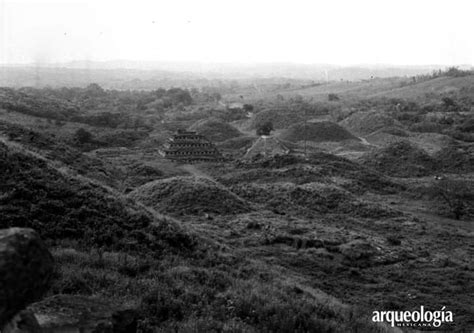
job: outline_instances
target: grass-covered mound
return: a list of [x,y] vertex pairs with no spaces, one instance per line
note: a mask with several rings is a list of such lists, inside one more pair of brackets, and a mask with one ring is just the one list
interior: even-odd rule
[[177,226],[161,217],[157,217],[129,199],[125,199],[101,186],[58,170],[51,166],[49,162],[21,148],[10,147],[0,142],[0,213],[0,228],[17,227],[27,227],[35,229],[43,239],[53,242],[64,240],[73,240],[83,246],[103,247],[105,248],[154,251],[158,254],[167,248],[176,247],[185,249],[193,246],[194,242],[190,236],[178,230]]
[[359,135],[367,135],[384,128],[391,128],[395,127],[399,128],[403,128],[402,124],[388,115],[382,112],[378,111],[368,111],[366,112],[357,112],[353,114],[347,118],[341,121],[340,124],[347,129],[352,133]]
[[361,158],[361,162],[365,165],[373,168],[383,173],[391,176],[406,177],[416,177],[429,175],[436,169],[436,161],[422,149],[415,146],[407,141],[400,141],[392,144],[386,147],[378,149],[372,152],[367,154]]
[[77,106],[68,100],[47,95],[46,93],[41,93],[41,90],[37,90],[30,88],[15,89],[9,88],[0,88],[0,108],[3,108],[9,111],[14,111],[26,114],[53,119],[64,119],[82,114]]
[[204,136],[210,140],[214,142],[220,142],[234,138],[239,137],[243,135],[240,131],[231,125],[215,118],[201,120],[192,125],[189,129],[195,131]]
[[292,125],[281,133],[280,138],[286,141],[295,142],[306,140],[314,142],[333,141],[341,141],[353,139],[357,140],[359,139],[342,127],[335,123],[327,121],[316,122],[300,123]]
[[129,194],[131,198],[135,199],[162,212],[180,215],[187,214],[191,215],[205,213],[209,213],[221,215],[248,212],[250,208],[248,203],[231,192],[221,185],[209,179],[197,177],[174,177],[148,183],[138,188]]
[[254,142],[255,141],[255,137],[251,136],[241,136],[243,137],[238,137],[229,139],[225,141],[221,142],[217,144],[218,148],[222,149],[231,150],[237,150],[249,148]]
[[417,133],[410,136],[409,140],[414,143],[418,146],[423,149],[429,154],[433,156],[441,150],[447,148],[451,146],[455,143],[455,140],[451,137],[447,135],[436,133]]
[[275,108],[265,109],[257,113],[252,120],[250,128],[255,129],[264,124],[270,122],[272,123],[275,129],[283,129],[289,126],[298,122],[304,121],[305,118],[303,113],[292,112],[292,111],[286,108],[280,107],[273,107]]
[[263,158],[256,160],[242,160],[236,165],[235,170],[223,169],[218,177],[219,181],[227,186],[230,186],[247,183],[257,183],[262,184],[267,183],[290,182],[298,185],[315,182],[329,183],[335,182],[352,193],[359,195],[367,191],[371,191],[379,193],[394,193],[403,189],[403,185],[395,183],[380,173],[341,156],[321,152],[319,153],[311,154],[307,157],[289,154]]
[[461,145],[453,144],[443,148],[434,154],[434,158],[436,159],[437,163],[437,167],[441,170],[445,172],[474,172],[474,146],[470,145]]
[[36,131],[17,125],[2,121],[0,121],[0,136],[4,136],[7,140],[13,143],[28,147],[29,150],[55,161],[57,165],[62,164],[73,170],[79,174],[99,181],[110,186],[117,186],[117,180],[120,176],[120,172],[117,168],[101,159],[87,155],[67,144],[57,137]]
[[259,204],[264,204],[266,208],[275,210],[281,213],[292,212],[292,214],[303,214],[306,212],[316,212],[324,214],[351,214],[352,216],[369,217],[374,218],[396,216],[401,213],[383,207],[375,204],[371,204],[357,200],[353,194],[339,186],[329,183],[312,182],[299,185],[290,182],[288,183],[260,184],[252,183],[240,186],[239,185],[232,187],[232,190],[241,197]]

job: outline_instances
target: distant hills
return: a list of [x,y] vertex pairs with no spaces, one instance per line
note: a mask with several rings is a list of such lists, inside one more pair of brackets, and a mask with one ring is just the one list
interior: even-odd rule
[[[118,60],[105,62],[87,61],[79,61],[51,64],[47,63],[24,65],[0,65],[0,86],[20,87],[25,86],[43,87],[47,86],[58,87],[85,86],[93,82],[107,88],[124,89],[152,89],[158,87],[170,87],[174,86],[195,87],[210,85],[210,81],[219,80],[245,80],[260,79],[299,80],[319,82],[334,81],[356,81],[377,78],[412,76],[429,73],[435,70],[447,68],[442,65],[419,66],[364,65],[347,67],[324,64],[266,63],[247,64],[215,63],[142,62]],[[467,69],[471,67],[463,65],[458,67]]]

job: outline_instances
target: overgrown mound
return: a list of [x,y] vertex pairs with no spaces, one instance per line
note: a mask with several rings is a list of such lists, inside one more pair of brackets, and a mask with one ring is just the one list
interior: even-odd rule
[[420,133],[411,136],[409,140],[417,145],[421,148],[425,150],[428,154],[433,155],[437,153],[441,150],[448,147],[452,146],[455,140],[449,136],[443,134],[437,133]]
[[301,114],[294,112],[286,108],[281,108],[275,107],[275,108],[263,110],[256,114],[251,124],[251,128],[257,128],[266,123],[271,122],[275,129],[279,129],[286,128],[292,124],[302,121],[304,121],[304,114]]
[[220,142],[234,138],[239,137],[243,135],[241,132],[231,125],[215,118],[201,120],[192,125],[189,129],[203,135],[213,142]]
[[255,137],[251,136],[242,136],[240,137],[232,138],[222,142],[217,145],[219,149],[237,150],[249,148],[254,142],[255,141]]
[[256,160],[240,161],[236,166],[236,170],[230,173],[228,169],[219,177],[219,181],[228,186],[244,183],[266,183],[289,182],[296,184],[303,184],[318,181],[324,182],[326,180],[330,182],[338,181],[341,187],[355,194],[360,194],[366,191],[372,191],[380,193],[394,193],[404,189],[403,185],[395,183],[382,174],[343,157],[321,152],[312,154],[307,157],[289,154],[263,158]]
[[0,88],[0,108],[3,108],[9,111],[14,111],[35,116],[43,117],[53,119],[67,119],[74,116],[78,116],[82,114],[77,106],[70,102],[64,99],[57,98],[53,96],[49,96],[41,90],[37,90],[32,88],[23,88],[19,89],[5,88]]
[[290,212],[297,214],[311,211],[325,214],[329,213],[336,214],[351,214],[356,216],[373,218],[380,217],[390,217],[399,215],[399,213],[390,209],[374,204],[369,204],[365,202],[357,200],[350,192],[334,184],[328,183],[311,182],[300,185],[289,183],[259,184],[252,183],[244,185],[239,185],[232,187],[232,190],[240,196],[256,203],[263,204],[268,208],[283,214]]
[[298,123],[293,125],[284,131],[280,136],[281,139],[292,142],[297,142],[305,140],[316,142],[331,141],[340,141],[353,139],[358,140],[358,138],[342,127],[335,123],[328,121],[320,121],[322,122]]
[[360,135],[367,135],[384,128],[392,128],[394,127],[399,128],[403,128],[402,124],[388,115],[384,113],[377,111],[369,111],[365,112],[357,112],[353,114],[347,118],[341,121],[340,124],[351,132]]
[[102,159],[97,158],[87,155],[52,136],[44,133],[40,133],[20,126],[0,121],[0,135],[5,137],[10,141],[16,144],[20,144],[26,147],[30,150],[40,154],[52,160],[58,161],[62,163],[79,174],[98,180],[110,186],[116,186],[120,171],[113,166],[107,163]]
[[155,217],[130,199],[125,199],[99,185],[66,174],[50,166],[48,161],[20,148],[10,147],[0,142],[0,228],[17,227],[27,227],[35,229],[43,239],[53,242],[69,239],[85,247],[134,250],[154,251],[158,254],[167,249],[174,248],[188,249],[194,246],[193,238],[179,230],[175,224],[162,218]]
[[209,179],[198,177],[174,177],[148,183],[138,188],[128,195],[133,198],[160,211],[180,215],[192,215],[204,213],[219,214],[219,215],[243,213],[249,211],[250,207],[248,203],[221,185]]
[[386,147],[377,150],[362,157],[361,162],[365,165],[373,168],[383,173],[391,176],[406,177],[412,177],[425,176],[430,174],[436,169],[436,161],[423,150],[413,145],[407,141],[400,141],[392,144]]
[[466,145],[451,145],[438,151],[434,156],[437,163],[437,167],[444,172],[474,172],[474,147]]
[[268,122],[272,122],[274,129],[282,129],[287,128],[292,125],[306,120],[307,119],[318,118],[321,116],[325,116],[335,111],[341,107],[331,102],[307,102],[298,96],[284,101],[281,100],[272,105],[265,103],[262,110],[259,106],[257,109],[262,111],[259,111],[252,120],[251,128],[255,129]]
[[129,188],[134,188],[145,184],[152,181],[166,177],[163,171],[151,165],[144,163],[135,163],[127,167],[127,176],[126,183]]
[[243,198],[262,204],[272,209],[285,210],[289,210],[301,208],[305,208],[325,213],[339,206],[340,204],[348,202],[351,198],[351,194],[344,190],[333,185],[321,183],[309,183],[298,185],[290,183],[257,184],[251,183],[240,186],[238,185],[232,188],[233,191]]
[[409,136],[408,132],[404,130],[404,129],[397,126],[387,126],[389,127],[384,127],[379,130],[378,130],[372,134],[384,133],[395,136],[402,137],[407,137]]

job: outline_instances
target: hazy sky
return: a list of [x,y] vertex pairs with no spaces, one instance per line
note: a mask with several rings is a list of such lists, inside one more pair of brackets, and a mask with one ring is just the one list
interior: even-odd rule
[[0,0],[0,63],[61,62],[73,60],[113,60],[117,59],[159,61],[232,62],[295,62],[341,64],[441,64],[445,65],[474,64],[474,1],[470,0],[290,0],[172,0],[130,1],[72,0],[68,1]]

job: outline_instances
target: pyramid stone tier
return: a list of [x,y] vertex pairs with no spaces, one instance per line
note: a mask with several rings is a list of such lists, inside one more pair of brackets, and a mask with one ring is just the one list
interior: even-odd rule
[[203,136],[195,132],[187,131],[179,131],[168,139],[167,143],[163,146],[162,153],[163,156],[171,160],[186,162],[190,162],[221,161],[223,158],[221,154],[211,141],[208,140]]

